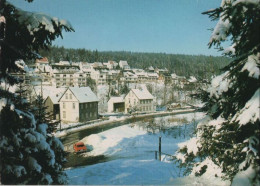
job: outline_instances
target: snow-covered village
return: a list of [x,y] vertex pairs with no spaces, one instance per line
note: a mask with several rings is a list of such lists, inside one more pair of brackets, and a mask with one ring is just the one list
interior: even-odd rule
[[260,184],[260,157],[259,148],[260,126],[259,120],[260,106],[259,71],[260,61],[260,0],[232,0],[200,1],[186,0],[141,1],[135,0],[118,1],[94,0],[65,1],[57,0],[0,0],[0,165],[0,184],[5,185],[168,185],[256,186]]

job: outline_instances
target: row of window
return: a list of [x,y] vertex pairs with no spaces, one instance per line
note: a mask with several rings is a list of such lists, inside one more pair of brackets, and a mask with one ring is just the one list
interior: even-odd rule
[[[91,112],[89,113],[84,113],[86,114],[82,113],[81,116],[81,118],[84,119],[88,118],[97,117],[97,113],[95,112]],[[63,119],[66,119],[66,111],[63,111]]]
[[[140,100],[140,104],[148,104],[152,103],[152,100]],[[134,106],[136,103],[136,99],[134,99]],[[129,98],[129,102],[130,104],[130,100]]]
[[85,107],[85,109],[89,107],[90,108],[95,107],[95,103],[84,103],[80,104],[80,109],[84,109]]
[[82,113],[81,116],[81,117],[83,120],[88,118],[97,117],[97,113],[95,112],[90,112],[88,113],[84,113],[86,114]]
[[141,107],[141,111],[151,111],[152,109],[152,107],[145,106],[147,107]]
[[[75,103],[72,103],[72,109],[75,109],[76,107]],[[63,109],[66,109],[66,104],[67,103],[63,102]]]
[[[67,74],[68,75],[65,74],[61,75],[63,74],[56,74],[55,77],[58,78],[63,77],[64,78],[68,77],[67,78],[71,77],[69,78],[73,78],[73,74],[69,74],[71,75]],[[79,75],[79,77],[84,78],[84,76],[83,75]],[[91,76],[89,75],[91,74],[86,74],[87,77]]]
[[152,100],[140,100],[140,103],[143,104],[147,104],[152,103]]

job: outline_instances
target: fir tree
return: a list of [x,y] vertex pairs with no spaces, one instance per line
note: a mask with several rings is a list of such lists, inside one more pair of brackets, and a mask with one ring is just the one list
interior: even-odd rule
[[[259,1],[239,0],[223,0],[220,8],[208,11],[204,13],[214,20],[218,19],[218,23],[213,31],[209,44],[210,48],[214,45],[224,52],[224,54],[232,57],[233,61],[223,69],[224,73],[212,79],[211,85],[207,90],[202,92],[200,97],[206,103],[204,109],[207,113],[207,118],[198,125],[196,136],[187,142],[182,144],[178,154],[177,158],[181,160],[182,164],[187,166],[189,171],[198,176],[205,174],[208,170],[209,166],[214,167],[212,176],[218,176],[230,180],[233,185],[260,185],[260,170],[259,137],[260,133],[259,116],[259,100],[260,95],[259,82],[260,50],[260,5]],[[230,47],[224,49],[221,44],[229,38],[232,43]]]
[[46,121],[43,115],[39,113],[35,118],[31,111],[29,105],[23,97],[24,90],[19,85],[20,80],[11,76],[9,73],[22,70],[24,71],[28,70],[22,60],[32,60],[38,57],[37,52],[42,48],[47,49],[53,40],[61,35],[63,28],[67,31],[74,31],[68,22],[40,13],[35,13],[27,12],[17,8],[5,0],[0,0],[0,45],[0,69],[0,138],[1,159],[0,166],[1,184],[66,184],[66,176],[62,171],[62,165],[65,160],[64,157],[63,145],[60,141],[49,133]]

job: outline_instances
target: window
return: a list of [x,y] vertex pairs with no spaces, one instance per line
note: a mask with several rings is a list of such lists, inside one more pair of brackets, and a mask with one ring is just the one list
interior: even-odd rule
[[70,99],[72,99],[72,94],[70,94]]
[[66,95],[65,99],[68,99],[68,93],[66,93],[66,94],[65,97]]
[[90,117],[92,117],[92,112],[90,112]]
[[66,118],[66,113],[67,112],[63,111],[63,118]]
[[86,108],[88,108],[88,104],[87,103],[85,104]]
[[63,109],[67,108],[66,107],[65,102],[63,102]]
[[75,103],[73,103],[73,109],[75,109]]

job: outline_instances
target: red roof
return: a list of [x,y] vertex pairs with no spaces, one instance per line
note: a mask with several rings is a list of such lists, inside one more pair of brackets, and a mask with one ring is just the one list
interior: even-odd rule
[[36,59],[36,63],[39,62],[44,63],[48,63],[48,61],[47,57],[44,57],[40,59]]

